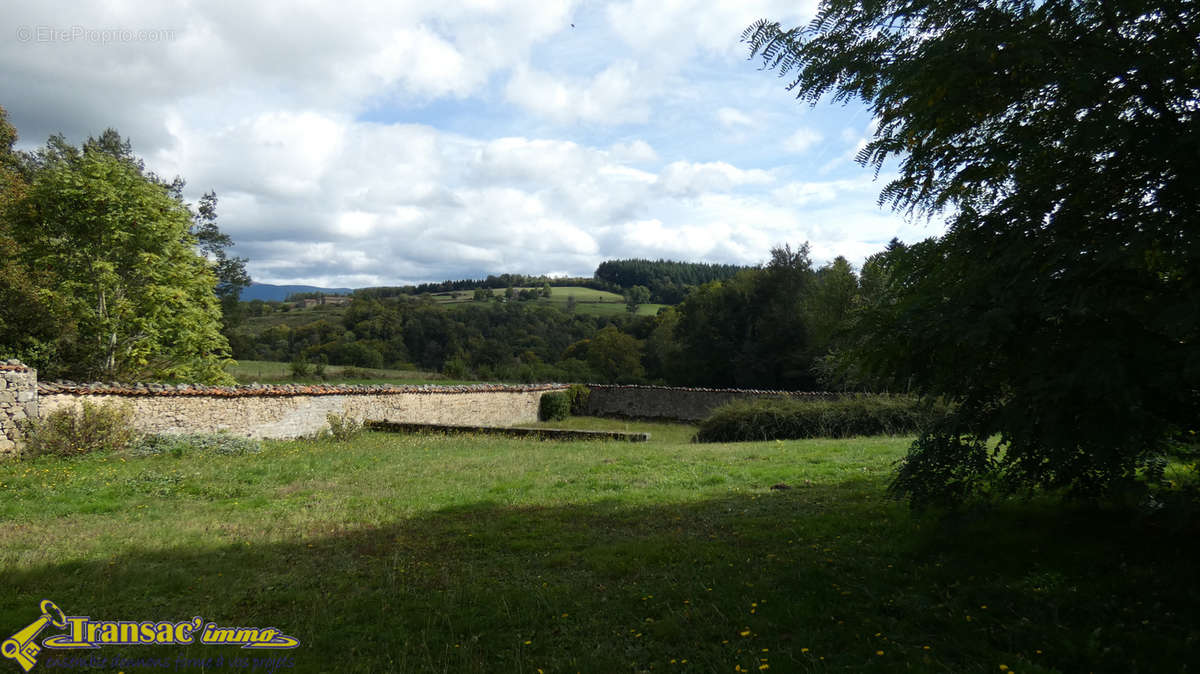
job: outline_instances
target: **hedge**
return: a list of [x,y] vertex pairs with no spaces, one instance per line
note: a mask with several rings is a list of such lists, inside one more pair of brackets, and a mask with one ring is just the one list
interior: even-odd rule
[[701,423],[694,439],[698,442],[724,442],[814,438],[840,438],[854,436],[909,434],[916,432],[946,412],[944,406],[927,404],[908,396],[874,395],[858,395],[834,400],[801,400],[778,398],[733,401],[717,408]]

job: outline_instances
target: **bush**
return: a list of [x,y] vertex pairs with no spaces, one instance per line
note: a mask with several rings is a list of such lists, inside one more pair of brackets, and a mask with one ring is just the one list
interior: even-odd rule
[[545,421],[566,419],[569,415],[571,410],[571,401],[566,392],[550,392],[542,395],[539,406],[539,416],[541,420]]
[[696,442],[721,442],[813,438],[819,437],[840,438],[853,436],[905,434],[917,432],[945,414],[944,406],[930,406],[913,397],[878,395],[865,395],[832,400],[798,400],[782,398],[733,401],[718,408],[701,423],[695,438]]
[[212,433],[208,434],[158,434],[142,436],[130,445],[129,454],[136,456],[161,456],[170,455],[178,458],[187,455],[218,455],[233,456],[259,453],[262,449],[260,441],[227,433]]
[[122,450],[138,437],[132,427],[133,411],[129,405],[99,405],[84,400],[80,407],[62,408],[51,413],[44,419],[27,421],[23,426],[25,438],[24,456],[31,457],[46,455],[70,457],[97,452],[108,452]]
[[468,377],[469,373],[469,369],[466,362],[462,358],[456,357],[445,361],[442,372],[446,377],[453,379],[464,379]]
[[590,397],[590,390],[587,386],[580,384],[571,384],[567,392],[569,403],[570,414],[578,416],[586,414],[588,401]]
[[346,413],[340,414],[334,413],[330,413],[326,416],[329,427],[329,434],[332,439],[339,442],[348,441],[358,436],[363,431],[363,426],[362,422]]

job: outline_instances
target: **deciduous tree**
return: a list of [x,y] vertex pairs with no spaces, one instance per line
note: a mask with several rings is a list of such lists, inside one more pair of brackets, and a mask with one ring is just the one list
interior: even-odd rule
[[879,286],[875,301],[860,319],[855,362],[878,381],[909,382],[920,392],[953,400],[958,411],[945,424],[920,436],[904,462],[893,488],[918,503],[955,502],[982,489],[1064,488],[1080,495],[1110,495],[1141,484],[1135,479],[1145,468],[1153,473],[1168,438],[1200,417],[1200,180],[1200,6],[1189,1],[1099,0],[885,0],[878,2],[823,0],[811,26],[789,29],[764,21],[751,26],[744,35],[765,66],[791,78],[790,88],[804,101],[864,99],[876,117],[876,131],[857,159],[878,171],[891,159],[898,160],[898,175],[882,190],[881,201],[914,215],[946,214],[949,229],[941,239],[892,250],[884,274],[870,276]]
[[228,381],[221,367],[228,359],[228,345],[220,333],[220,311],[213,290],[217,280],[208,261],[196,251],[190,211],[168,188],[142,171],[140,163],[122,155],[122,147],[108,147],[114,140],[106,135],[77,149],[55,137],[39,155],[34,179],[10,223],[25,266],[52,275],[52,283],[39,290],[44,303],[61,309],[75,329],[70,353],[60,353],[56,364],[66,376],[119,378],[165,377],[208,382]]

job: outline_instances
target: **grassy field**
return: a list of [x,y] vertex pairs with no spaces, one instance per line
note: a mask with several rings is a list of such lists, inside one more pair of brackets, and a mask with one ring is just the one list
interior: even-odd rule
[[276,312],[261,316],[256,316],[247,317],[237,330],[247,334],[259,334],[270,328],[285,325],[291,328],[295,328],[321,320],[325,320],[331,323],[341,323],[346,310],[346,306],[319,306],[306,309],[292,309],[286,312]]
[[[550,305],[565,311],[570,296],[576,299],[576,312],[582,314],[607,316],[626,313],[625,299],[620,294],[578,286],[565,286],[552,288],[550,298],[541,297],[531,301],[539,304]],[[473,301],[474,291],[456,291],[451,292],[431,294],[435,302],[453,304],[469,303]],[[643,304],[638,306],[637,315],[656,315],[659,309],[669,305],[655,304]],[[503,296],[504,289],[493,291],[499,296]],[[537,288],[513,288],[517,291]]]
[[[298,378],[291,377],[291,363],[267,361],[243,360],[225,368],[240,384],[257,383],[299,383],[394,384],[434,384],[453,385],[467,382],[445,378],[440,373],[415,370],[376,369],[336,365],[326,365],[324,378],[319,377],[314,374]],[[309,363],[310,371],[316,365]]]
[[[266,653],[223,647],[126,646],[64,655],[143,658],[290,657],[291,671],[316,672],[1023,672],[1168,672],[1196,663],[1200,629],[1195,536],[1180,537],[1119,513],[1047,506],[1002,507],[951,521],[917,519],[883,493],[894,462],[909,443],[905,438],[694,445],[688,427],[577,419],[569,425],[651,431],[647,444],[531,442],[479,437],[367,434],[350,443],[275,442],[259,455],[138,458],[115,455],[0,463],[0,636],[14,633],[36,618],[38,601],[50,597],[68,614],[115,620],[204,620],[232,626],[275,627],[301,640],[294,652]],[[59,652],[42,651],[46,671]]]
[[[565,311],[569,296],[576,297],[576,313],[605,316],[623,314],[626,310],[624,298],[619,294],[582,287],[554,287],[551,296],[525,302],[552,306]],[[340,324],[346,311],[345,306],[318,306],[306,309],[293,309],[287,312],[272,313],[264,316],[246,318],[237,331],[256,336],[270,328],[282,325],[295,328],[321,320]],[[427,295],[436,303],[452,305],[470,304],[473,300],[473,291],[454,291]],[[643,304],[638,307],[637,316],[655,316],[659,309],[669,305],[655,304]],[[502,297],[504,289],[494,291]]]

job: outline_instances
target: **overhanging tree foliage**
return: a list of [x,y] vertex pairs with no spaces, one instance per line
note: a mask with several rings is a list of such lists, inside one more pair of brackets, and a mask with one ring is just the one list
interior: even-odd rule
[[793,78],[789,87],[804,101],[865,99],[879,121],[874,137],[857,158],[878,171],[891,157],[899,160],[898,176],[882,190],[880,201],[913,214],[949,213],[946,236],[911,247],[896,245],[867,273],[878,294],[859,318],[859,338],[849,355],[861,372],[957,402],[957,412],[946,424],[919,437],[892,486],[918,504],[953,501],[991,485],[1011,490],[1033,487],[1066,488],[1079,495],[1111,495],[1134,484],[1139,470],[1154,469],[1171,434],[1194,426],[1200,413],[1200,221],[1200,9],[1195,2],[888,0],[877,2],[824,0],[811,26],[789,29],[764,21],[749,27],[744,36],[766,67]]
[[51,376],[123,378],[163,377],[217,383],[230,380],[221,368],[228,359],[228,344],[220,332],[220,311],[214,291],[216,280],[211,264],[197,252],[191,212],[169,186],[143,173],[142,165],[113,131],[76,148],[57,136],[37,155],[25,163],[33,180],[3,213],[22,266],[36,275],[38,305],[57,317],[61,332],[41,369]]
[[39,300],[38,288],[46,286],[50,278],[46,270],[31,269],[25,263],[10,223],[11,217],[16,213],[29,191],[29,184],[20,154],[12,150],[17,138],[16,129],[8,123],[6,110],[0,106],[0,350],[6,351],[8,356],[15,356],[32,363],[53,355],[56,341],[65,338],[63,326],[56,319],[54,307],[45,307]]

